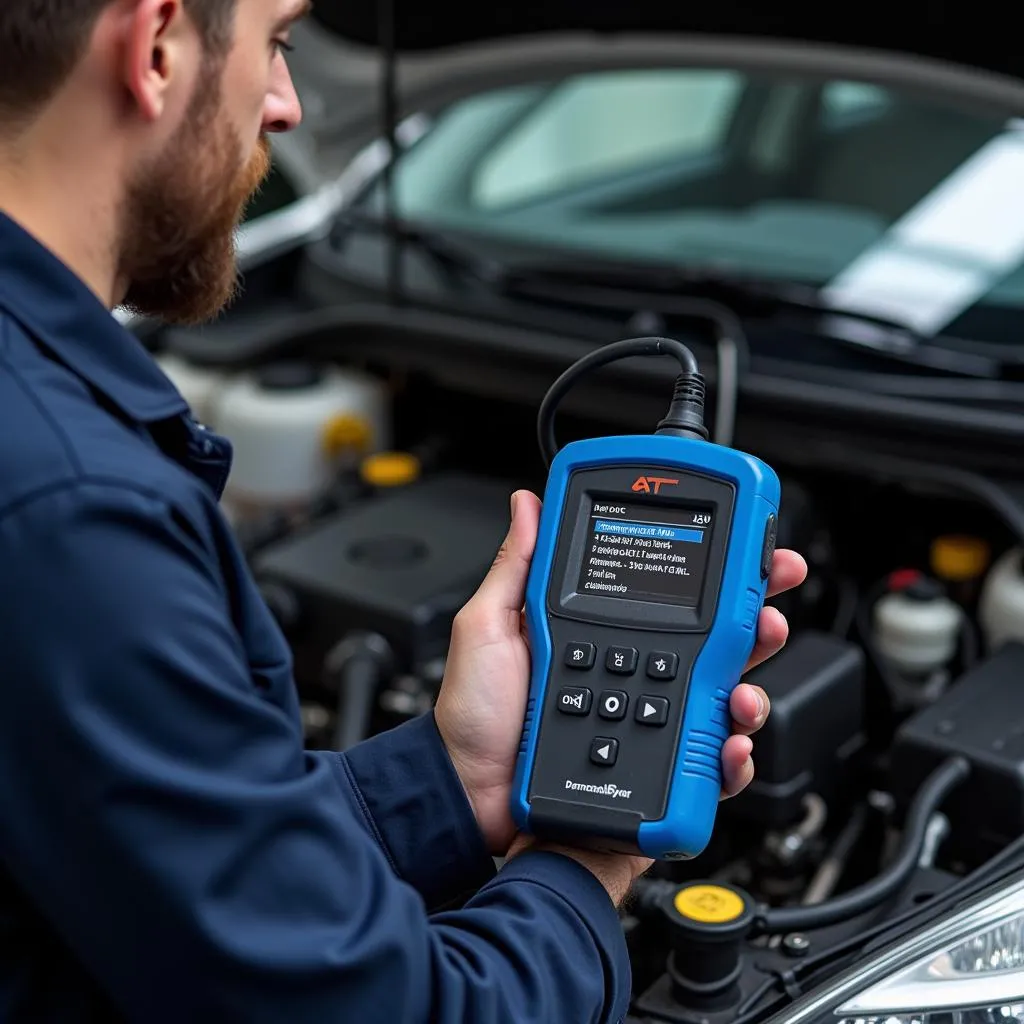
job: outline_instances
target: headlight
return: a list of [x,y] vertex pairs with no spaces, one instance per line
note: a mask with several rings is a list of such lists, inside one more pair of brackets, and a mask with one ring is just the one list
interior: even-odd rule
[[857,965],[823,990],[819,990],[775,1019],[791,1024],[806,1022],[838,1024],[1024,1024],[1024,879],[1019,879],[914,935],[870,961]]

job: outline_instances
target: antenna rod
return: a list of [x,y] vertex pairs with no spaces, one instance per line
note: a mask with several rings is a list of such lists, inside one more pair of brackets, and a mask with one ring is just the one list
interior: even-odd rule
[[397,206],[394,193],[393,166],[398,154],[397,139],[397,122],[398,116],[397,85],[396,0],[378,0],[378,37],[382,53],[381,88],[382,129],[387,149],[387,158],[382,175],[385,233],[388,249],[387,256],[388,262],[386,284],[388,299],[393,305],[401,301],[401,244]]

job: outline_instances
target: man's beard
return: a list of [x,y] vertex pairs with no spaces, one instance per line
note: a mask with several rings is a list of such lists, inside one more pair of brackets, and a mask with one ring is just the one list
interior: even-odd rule
[[251,159],[241,167],[242,143],[220,112],[220,68],[212,65],[199,83],[189,111],[164,153],[138,174],[128,190],[121,219],[120,276],[128,285],[123,305],[132,312],[179,324],[194,324],[211,320],[237,296],[238,282],[234,236],[247,205],[270,171],[270,147],[264,135]]

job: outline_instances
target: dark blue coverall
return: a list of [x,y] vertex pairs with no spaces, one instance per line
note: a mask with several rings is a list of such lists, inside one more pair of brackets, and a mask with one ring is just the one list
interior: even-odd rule
[[[621,927],[607,894],[583,867],[554,853],[526,852],[497,874],[430,714],[341,754],[305,751],[288,647],[256,590],[217,502],[231,462],[228,442],[202,428],[147,352],[63,263],[8,218],[0,214],[0,1020],[5,1024],[108,1024],[120,1020],[151,1024],[450,1024],[615,1022],[626,1013],[629,967]],[[466,892],[474,893],[458,910],[443,909]]]

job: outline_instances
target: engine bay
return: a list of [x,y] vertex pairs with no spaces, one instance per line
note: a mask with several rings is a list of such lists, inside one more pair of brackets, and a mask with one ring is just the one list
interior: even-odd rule
[[[800,589],[770,601],[787,616],[791,634],[785,650],[747,676],[772,698],[772,715],[755,742],[756,779],[744,794],[722,804],[711,845],[693,861],[658,864],[638,885],[622,916],[635,968],[633,1021],[758,1022],[934,908],[1024,857],[1024,655],[1024,541],[985,503],[944,494],[844,465],[841,453],[834,468],[768,457],[783,481],[777,545],[801,552],[810,570]],[[232,440],[236,461],[224,500],[262,592],[292,649],[309,747],[341,749],[430,709],[441,683],[452,619],[488,570],[507,528],[509,493],[521,486],[544,492],[529,402],[496,403],[429,378],[294,361],[231,372],[199,367],[165,352],[159,359],[204,423]],[[621,431],[621,424],[567,414],[559,430],[566,438]]]

